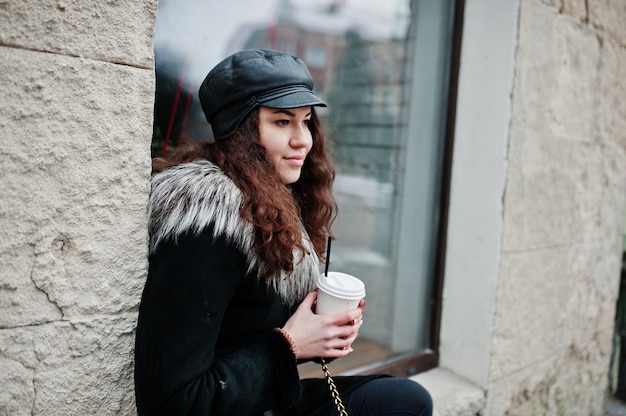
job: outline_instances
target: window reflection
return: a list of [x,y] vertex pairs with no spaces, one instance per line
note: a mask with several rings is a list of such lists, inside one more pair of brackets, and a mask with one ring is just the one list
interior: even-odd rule
[[[265,0],[238,0],[230,3],[213,0],[159,0],[155,39],[155,55],[157,82],[152,156],[158,156],[184,141],[211,138],[211,133],[197,100],[197,90],[208,70],[229,54],[245,48],[278,49],[301,57],[309,66],[317,92],[330,104],[327,109],[320,109],[320,116],[326,120],[327,132],[337,164],[337,176],[334,188],[340,207],[340,215],[334,227],[336,238],[331,255],[331,269],[355,274],[365,282],[367,290],[366,323],[349,361],[344,359],[343,370],[411,351],[418,352],[427,348],[428,317],[426,311],[427,295],[411,291],[429,286],[423,282],[405,287],[409,294],[403,292],[403,282],[432,279],[428,273],[419,272],[400,278],[401,270],[411,270],[411,265],[398,266],[398,236],[404,226],[398,222],[400,207],[407,205],[407,198],[415,199],[422,190],[416,189],[409,195],[403,194],[405,175],[407,141],[419,138],[408,137],[410,89],[413,74],[412,49],[415,43],[410,34],[412,17],[411,0]],[[426,230],[420,238],[426,241],[432,237]],[[430,207],[434,201],[420,201]],[[419,261],[421,254],[410,261]],[[420,218],[426,223],[432,218]]]

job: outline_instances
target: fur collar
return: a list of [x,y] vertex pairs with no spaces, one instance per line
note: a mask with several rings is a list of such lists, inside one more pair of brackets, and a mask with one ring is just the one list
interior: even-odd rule
[[[154,253],[161,242],[168,240],[175,240],[181,235],[189,231],[199,233],[211,225],[215,236],[223,236],[246,254],[248,263],[248,272],[265,269],[253,249],[254,231],[252,224],[242,218],[239,213],[242,200],[241,190],[217,166],[205,160],[198,160],[193,162],[181,164],[153,176],[149,208],[150,253]],[[298,304],[307,293],[314,289],[316,278],[319,274],[319,261],[309,240],[303,235],[305,245],[311,254],[302,257],[299,252],[294,252],[295,261],[294,270],[289,276],[282,272],[273,278],[271,284],[286,304],[293,306]]]

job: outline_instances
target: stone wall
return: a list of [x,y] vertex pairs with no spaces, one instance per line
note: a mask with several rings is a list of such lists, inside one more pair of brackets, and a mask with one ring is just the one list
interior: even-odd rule
[[602,415],[607,388],[616,299],[618,294],[626,188],[626,85],[623,77],[626,70],[626,3],[621,0],[593,1],[521,0],[519,34],[509,139],[507,184],[505,188],[502,248],[496,303],[486,415]]
[[0,197],[0,415],[37,415],[134,414],[132,350],[137,307],[146,271],[146,207],[150,166],[150,146],[154,90],[152,42],[157,0],[105,1],[66,0],[60,1],[11,0],[0,2],[0,83],[3,93],[0,102]]

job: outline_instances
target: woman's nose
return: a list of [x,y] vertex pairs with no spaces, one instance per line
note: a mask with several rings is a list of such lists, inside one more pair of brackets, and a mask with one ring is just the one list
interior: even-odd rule
[[311,133],[307,126],[299,126],[293,129],[290,145],[293,147],[306,147],[312,140]]

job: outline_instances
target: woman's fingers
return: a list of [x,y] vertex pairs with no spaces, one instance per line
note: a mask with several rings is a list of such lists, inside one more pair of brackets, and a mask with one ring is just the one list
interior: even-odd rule
[[352,345],[358,336],[358,332],[356,332],[350,336],[346,337],[337,337],[330,339],[325,343],[326,347],[324,356],[328,357],[337,358],[343,357],[354,351],[353,350]]
[[345,356],[352,352],[352,343],[356,340],[359,330],[363,323],[363,305],[356,309],[332,315],[317,315],[312,312],[317,296],[317,292],[311,292],[303,300],[292,317],[288,320],[283,328],[291,337],[298,352],[298,358],[328,357],[337,358]]
[[332,315],[327,315],[329,318],[329,323],[335,325],[354,325],[354,323],[361,320],[364,312],[362,308],[358,308],[353,310],[342,312]]
[[338,332],[327,340],[329,347],[335,349],[346,350],[350,348],[353,342],[357,339],[358,335],[358,331],[361,326],[363,322],[361,320],[359,323],[353,326],[348,326],[338,327]]
[[359,329],[363,325],[363,321],[362,319],[353,324],[336,327],[340,337],[344,337],[345,338],[350,337],[357,334]]
[[317,298],[317,291],[313,291],[308,294],[303,300],[298,307],[298,309],[303,308],[310,310],[312,310],[314,305]]

